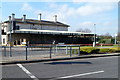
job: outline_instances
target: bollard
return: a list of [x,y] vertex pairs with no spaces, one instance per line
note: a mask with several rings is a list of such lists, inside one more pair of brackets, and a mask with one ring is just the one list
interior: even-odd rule
[[27,50],[28,47],[26,45],[26,60],[28,60],[27,55],[28,55]]

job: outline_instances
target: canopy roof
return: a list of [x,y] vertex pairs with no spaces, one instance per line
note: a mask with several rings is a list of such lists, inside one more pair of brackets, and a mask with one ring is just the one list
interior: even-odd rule
[[88,33],[78,32],[64,31],[60,31],[46,30],[39,30],[25,29],[19,29],[21,30],[16,30],[12,33],[24,33],[37,34],[47,34],[60,35],[86,35],[93,36],[95,34],[91,33]]

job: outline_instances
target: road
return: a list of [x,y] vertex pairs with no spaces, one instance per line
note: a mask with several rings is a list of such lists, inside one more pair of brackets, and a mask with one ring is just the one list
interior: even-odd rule
[[34,63],[20,64],[4,65],[2,67],[3,70],[1,71],[3,72],[2,77],[5,78],[25,78],[23,79],[28,78],[31,80],[45,80],[40,78],[46,78],[46,80],[59,80],[66,79],[64,80],[71,78],[78,78],[76,79],[85,78],[118,78],[118,56],[112,56],[110,57],[105,57],[95,58],[79,59],[69,60],[53,61],[44,62]]

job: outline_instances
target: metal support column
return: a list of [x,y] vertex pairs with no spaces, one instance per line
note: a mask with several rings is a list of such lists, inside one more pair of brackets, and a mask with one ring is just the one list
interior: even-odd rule
[[27,58],[28,55],[27,47],[28,49],[28,47],[26,45],[26,60],[28,60],[28,56]]
[[66,54],[68,54],[68,46],[66,46]]
[[72,55],[72,46],[70,46],[70,58]]
[[11,58],[12,56],[11,48],[12,42],[11,33],[13,25],[13,21],[10,21],[10,41],[9,39],[10,43],[9,42],[10,46],[10,51],[9,54]]
[[78,56],[80,56],[80,45],[78,51]]
[[4,55],[6,58],[6,47],[4,45]]
[[52,54],[51,56],[52,52],[52,46],[50,46],[50,59],[52,58]]

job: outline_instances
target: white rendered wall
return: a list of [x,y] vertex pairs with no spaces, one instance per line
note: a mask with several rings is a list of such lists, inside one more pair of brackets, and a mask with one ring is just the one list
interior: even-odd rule
[[57,26],[45,25],[40,25],[34,24],[36,25],[30,24],[15,24],[20,26],[20,29],[30,29],[43,30],[50,30],[63,31],[68,31],[68,27],[61,26]]

